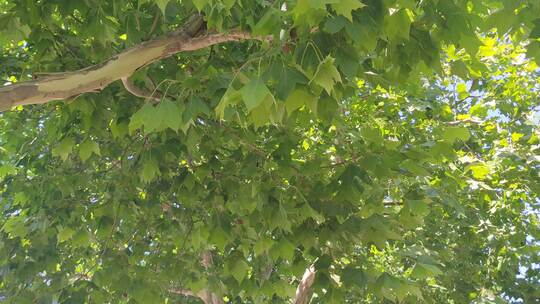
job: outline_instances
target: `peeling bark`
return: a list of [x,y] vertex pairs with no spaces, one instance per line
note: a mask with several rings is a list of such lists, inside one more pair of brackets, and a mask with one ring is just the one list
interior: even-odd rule
[[316,271],[314,266],[312,265],[308,268],[307,268],[297,288],[295,297],[292,302],[294,304],[307,304],[310,302],[312,293],[311,287],[314,283]]
[[101,90],[113,82],[130,76],[137,70],[154,62],[171,56],[176,53],[196,50],[220,43],[253,39],[263,39],[259,37],[253,37],[249,33],[236,31],[225,33],[210,33],[198,34],[202,27],[202,20],[200,16],[193,20],[181,30],[140,44],[125,51],[102,63],[76,71],[52,74],[35,80],[0,87],[0,112],[8,110],[15,106],[35,104],[43,104],[51,101],[67,99],[84,93],[97,91]]

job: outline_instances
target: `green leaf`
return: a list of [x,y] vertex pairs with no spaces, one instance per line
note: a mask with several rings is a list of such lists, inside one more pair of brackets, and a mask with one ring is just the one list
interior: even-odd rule
[[540,42],[535,40],[532,40],[527,47],[527,56],[530,58],[534,59],[537,65],[540,65]]
[[79,155],[81,159],[83,162],[87,160],[92,154],[100,155],[100,150],[99,145],[95,142],[91,140],[87,139],[83,143],[79,145]]
[[160,174],[160,171],[158,166],[156,162],[153,158],[150,158],[143,163],[142,169],[140,173],[140,177],[141,179],[144,183],[148,183],[152,181],[157,178]]
[[210,234],[210,242],[216,245],[216,247],[222,251],[226,248],[225,247],[229,242],[229,234],[224,231],[222,227],[217,227],[212,230]]
[[274,294],[282,298],[294,298],[296,291],[296,287],[289,282],[283,279],[277,281],[272,283],[271,287],[272,295]]
[[273,240],[269,238],[263,237],[256,242],[253,248],[255,255],[259,256],[260,255],[266,252],[271,248],[274,243],[274,241]]
[[384,24],[384,31],[388,40],[393,42],[397,42],[409,39],[410,26],[412,22],[408,9],[400,9],[385,17]]
[[222,0],[222,2],[229,11],[232,7],[233,7],[236,2],[236,0]]
[[91,242],[90,233],[85,229],[81,229],[80,231],[73,235],[72,239],[70,243],[72,246],[77,247],[86,247],[90,246]]
[[161,124],[158,130],[163,130],[169,128],[177,132],[182,124],[182,114],[179,106],[175,103],[167,99],[163,99],[159,104],[156,111],[156,116],[161,120]]
[[208,0],[192,0],[192,1],[194,5],[197,9],[199,12],[203,10],[206,5],[209,4],[210,1]]
[[349,23],[347,19],[342,16],[338,16],[327,20],[324,26],[324,31],[330,34],[334,34],[338,32],[344,28]]
[[326,4],[335,3],[339,2],[339,0],[298,0],[292,11],[294,18],[295,25],[313,26],[317,25],[327,14],[326,8]]
[[280,13],[277,9],[271,8],[262,17],[253,28],[253,35],[267,35],[275,33],[279,31],[281,22]]
[[226,114],[226,110],[231,106],[236,104],[242,100],[242,97],[241,92],[231,87],[230,86],[222,97],[218,105],[216,106],[215,111],[218,118],[223,120],[225,118]]
[[13,165],[9,164],[1,166],[0,167],[0,180],[10,175],[18,173],[17,172],[17,167]]
[[287,112],[288,115],[292,114],[294,111],[311,102],[311,103],[316,102],[316,97],[307,91],[307,89],[295,89],[287,98],[285,102],[285,105]]
[[58,230],[57,239],[58,243],[61,243],[66,241],[72,238],[76,231],[68,227],[60,227]]
[[130,287],[129,293],[131,297],[137,301],[137,303],[151,303],[162,302],[158,301],[156,291],[153,287],[142,281],[136,280]]
[[120,122],[112,121],[109,127],[110,127],[111,132],[114,137],[121,138],[127,135],[128,135],[129,131],[128,127],[128,123],[124,122]]
[[467,79],[469,76],[469,71],[466,64],[461,60],[459,60],[451,63],[451,72],[457,76],[463,79]]
[[353,20],[351,12],[354,10],[367,6],[365,4],[358,0],[341,0],[336,3],[331,4],[332,8],[336,11],[336,13],[344,16],[352,22]]
[[395,291],[395,292],[397,299],[400,303],[409,295],[415,296],[415,297],[419,299],[423,299],[421,291],[418,287],[406,282],[402,282],[399,286]]
[[342,279],[344,284],[349,288],[353,287],[354,286],[360,287],[364,287],[367,282],[367,280],[366,276],[362,270],[361,270],[350,265],[343,269],[342,274]]
[[286,239],[282,239],[275,245],[273,246],[275,247],[277,252],[281,258],[286,260],[290,262],[292,262],[294,257],[294,251],[296,250],[296,246],[288,240]]
[[437,266],[429,264],[421,263],[417,263],[414,267],[411,276],[418,279],[423,279],[440,275],[443,273]]
[[241,89],[240,92],[247,109],[249,113],[255,108],[262,104],[266,98],[272,95],[267,87],[264,83],[260,78],[254,78]]
[[406,207],[413,215],[422,216],[426,216],[429,212],[429,205],[427,201],[425,200],[406,200]]
[[473,32],[474,33],[469,33],[462,35],[461,34],[460,44],[468,53],[472,55],[476,55],[482,43],[475,33]]
[[[15,194],[13,201],[15,205],[23,205],[27,203],[29,199],[28,199],[27,195],[23,192],[19,192]],[[1,175],[0,177],[1,179]]]
[[284,231],[290,231],[291,226],[291,222],[289,220],[287,216],[287,212],[282,208],[278,208],[278,209],[272,211],[271,217],[269,218],[268,219],[270,226],[271,229],[280,229]]
[[474,178],[479,180],[483,180],[488,176],[490,172],[490,168],[484,163],[475,163],[467,166],[465,169],[466,173],[467,172],[471,171]]
[[10,238],[14,238],[16,237],[23,238],[28,234],[29,230],[29,229],[26,224],[26,217],[22,216],[23,215],[19,215],[17,216],[13,216],[7,219],[2,227],[2,230],[9,234]]
[[144,125],[144,130],[146,134],[150,133],[158,128],[161,123],[161,120],[157,112],[156,108],[149,103],[145,103],[143,107],[136,112],[131,118],[129,125],[129,130],[131,134],[137,129],[142,128]]
[[183,120],[186,121],[191,121],[196,119],[199,115],[203,114],[207,115],[210,114],[210,109],[209,109],[207,104],[200,98],[196,96],[192,97],[194,98],[191,98],[187,105],[183,115]]
[[397,0],[397,4],[399,4],[399,6],[403,8],[414,9],[416,7],[417,3],[417,1],[413,0]]
[[335,59],[329,56],[328,56],[319,64],[315,73],[313,77],[309,83],[314,83],[324,88],[329,95],[332,93],[335,84],[342,81],[340,74],[334,64]]
[[55,156],[59,156],[61,159],[65,161],[67,159],[69,155],[72,151],[75,144],[75,140],[71,137],[67,137],[62,140],[57,146],[52,149],[52,155]]
[[156,4],[159,8],[161,11],[164,16],[165,14],[165,10],[170,0],[154,0]]
[[470,138],[470,133],[468,129],[464,127],[454,126],[450,127],[448,127],[444,129],[444,133],[443,131],[442,137],[445,141],[453,143],[457,140],[466,141]]
[[196,227],[191,235],[191,241],[194,248],[197,249],[203,248],[207,243],[208,239],[210,235],[210,232],[207,226],[199,226],[197,227]]
[[464,83],[459,83],[457,86],[456,90],[458,94],[458,98],[460,99],[464,99],[469,96],[468,90],[466,84]]
[[274,100],[271,95],[267,95],[261,104],[253,110],[249,116],[250,121],[256,129],[262,126],[271,121],[272,108],[274,105]]
[[532,29],[531,30],[529,37],[533,39],[535,39],[540,38],[540,18],[538,18],[533,21],[533,25],[534,25]]
[[415,161],[410,159],[407,159],[401,163],[401,167],[402,167],[408,171],[418,176],[428,176],[431,174],[426,169]]
[[248,264],[242,259],[239,258],[232,262],[230,266],[229,267],[229,271],[232,276],[236,279],[238,283],[241,283],[247,275],[250,268]]
[[4,14],[0,16],[0,44],[3,44],[7,42],[18,42],[23,40],[27,38],[31,32],[31,28],[26,24],[22,24],[20,19],[10,14]]

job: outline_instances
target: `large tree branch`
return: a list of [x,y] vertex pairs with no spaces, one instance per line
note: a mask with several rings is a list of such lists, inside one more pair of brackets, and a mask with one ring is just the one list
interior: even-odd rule
[[76,71],[52,74],[35,80],[0,87],[0,112],[8,110],[15,106],[34,104],[41,104],[56,100],[62,100],[88,92],[93,92],[101,90],[113,82],[120,79],[126,79],[137,70],[154,62],[180,52],[192,51],[204,48],[216,44],[233,41],[238,41],[250,39],[262,39],[258,37],[254,37],[246,32],[234,31],[227,33],[206,33],[198,36],[203,20],[199,17],[187,25],[184,29],[140,44],[129,49],[102,63]]
[[314,283],[316,271],[314,265],[312,265],[306,269],[304,274],[297,288],[295,297],[292,302],[294,304],[307,304],[310,302],[312,293],[311,287]]

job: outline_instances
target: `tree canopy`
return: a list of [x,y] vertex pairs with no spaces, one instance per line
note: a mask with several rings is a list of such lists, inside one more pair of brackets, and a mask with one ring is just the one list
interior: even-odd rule
[[470,303],[540,303],[540,17],[539,0],[112,0],[0,0],[0,189],[0,303]]

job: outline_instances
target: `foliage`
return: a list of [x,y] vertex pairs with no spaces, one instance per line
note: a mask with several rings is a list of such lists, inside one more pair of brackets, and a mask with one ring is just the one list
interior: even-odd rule
[[[214,0],[22,1],[0,0],[0,76],[7,82],[28,81],[33,75],[79,69],[103,61],[124,49],[169,32],[200,11],[209,31],[223,32],[237,28],[274,39],[229,43],[190,53],[181,53],[137,71],[132,78],[139,86],[153,86],[165,96],[157,104],[132,96],[118,82],[98,93],[79,96],[75,100],[24,107],[0,114],[0,295],[9,303],[193,303],[200,300],[177,291],[210,291],[230,303],[284,303],[291,300],[306,268],[313,264],[317,270],[311,303],[504,303],[513,298],[532,303],[539,300],[540,178],[539,107],[540,2],[532,0],[411,1],[407,0],[302,0],[292,1]],[[210,254],[211,264],[200,261]]]

